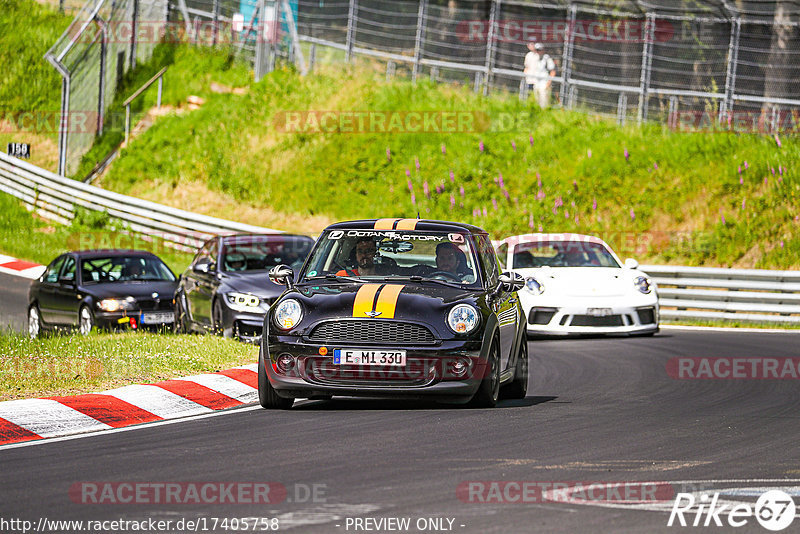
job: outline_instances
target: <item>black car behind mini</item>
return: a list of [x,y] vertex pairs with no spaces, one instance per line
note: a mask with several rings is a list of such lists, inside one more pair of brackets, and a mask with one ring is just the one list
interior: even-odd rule
[[285,283],[288,289],[272,306],[264,319],[258,371],[260,404],[266,408],[289,408],[295,398],[329,398],[334,395],[378,397],[425,398],[490,407],[496,404],[502,386],[508,397],[523,398],[527,392],[528,358],[524,317],[516,292],[525,282],[507,273],[502,273],[488,234],[480,228],[460,223],[411,219],[381,219],[336,223],[323,231],[303,268],[297,273],[287,265],[274,268],[269,274],[275,281]]
[[178,279],[162,260],[152,253],[144,251],[115,249],[78,251],[62,254],[50,263],[41,277],[32,283],[29,290],[28,329],[31,337],[36,337],[44,330],[59,328],[77,328],[80,333],[86,335],[96,326],[111,329],[171,326],[174,319],[173,297]]
[[181,275],[176,294],[176,324],[182,332],[211,332],[248,341],[260,339],[264,315],[273,301],[282,293],[284,288],[271,282],[267,274],[269,269],[280,264],[288,264],[297,270],[301,267],[314,243],[310,237],[300,235],[280,234],[239,234],[226,236],[217,236],[207,241],[196,255],[188,269]]

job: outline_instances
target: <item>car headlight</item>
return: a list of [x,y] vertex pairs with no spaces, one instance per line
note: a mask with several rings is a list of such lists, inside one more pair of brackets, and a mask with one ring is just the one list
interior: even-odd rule
[[294,299],[288,299],[281,302],[276,306],[273,319],[276,326],[283,330],[289,330],[295,327],[301,321],[303,313],[302,307],[298,301]]
[[259,297],[248,293],[230,292],[225,294],[225,299],[229,307],[237,311],[244,312],[250,312],[252,313],[265,312],[269,309],[267,305],[262,306],[262,302]]
[[134,308],[136,304],[134,297],[127,297],[125,298],[110,298],[99,301],[97,305],[102,310],[108,312],[114,312],[124,310],[129,310]]
[[525,288],[531,293],[535,295],[541,295],[545,290],[545,286],[537,281],[533,276],[525,278]]
[[651,288],[652,284],[649,278],[643,276],[639,276],[634,279],[634,285],[640,292],[644,294],[648,294],[651,292]]
[[471,332],[478,326],[479,320],[479,313],[477,309],[471,305],[465,304],[459,304],[454,306],[450,311],[447,318],[448,325],[456,334],[465,334]]

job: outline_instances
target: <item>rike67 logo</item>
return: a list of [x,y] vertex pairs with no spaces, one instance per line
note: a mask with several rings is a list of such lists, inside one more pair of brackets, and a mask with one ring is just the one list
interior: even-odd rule
[[747,525],[753,517],[762,527],[771,531],[780,531],[791,525],[796,515],[795,503],[789,494],[781,490],[771,489],[761,494],[755,504],[746,502],[730,503],[720,502],[720,493],[702,493],[698,496],[691,493],[678,493],[668,520],[667,526],[677,525],[682,527],[691,526],[695,527],[722,526],[726,523],[732,527],[741,527]]

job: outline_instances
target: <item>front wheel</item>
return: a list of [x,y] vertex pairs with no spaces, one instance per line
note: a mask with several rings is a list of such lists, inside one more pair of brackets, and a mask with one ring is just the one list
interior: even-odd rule
[[42,330],[42,326],[40,314],[37,306],[35,304],[30,307],[28,317],[28,331],[30,338],[37,338],[41,334]]
[[528,363],[528,351],[526,338],[523,336],[517,356],[514,378],[513,382],[506,387],[503,392],[505,397],[511,399],[524,399],[527,394],[528,380],[529,376]]
[[500,381],[500,369],[499,346],[495,340],[491,346],[487,363],[486,376],[483,378],[479,387],[469,404],[474,407],[492,408],[496,406],[499,397]]
[[80,308],[79,315],[79,330],[80,334],[85,336],[89,334],[94,327],[94,318],[92,313],[88,306],[85,305]]
[[279,397],[270,383],[266,373],[265,361],[262,348],[259,351],[258,374],[258,384],[259,402],[263,409],[290,409],[295,399]]
[[178,334],[187,334],[189,331],[185,307],[183,303],[185,298],[183,295],[179,295],[175,303],[174,331]]

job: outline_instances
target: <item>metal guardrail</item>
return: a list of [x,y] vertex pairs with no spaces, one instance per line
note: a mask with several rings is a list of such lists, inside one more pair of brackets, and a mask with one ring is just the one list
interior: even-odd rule
[[800,271],[763,270],[759,269],[738,269],[643,265],[639,268],[650,275],[657,284],[662,318],[677,319],[689,318],[784,323],[800,323]]
[[124,230],[160,238],[179,249],[194,250],[211,236],[235,233],[282,233],[277,230],[235,222],[190,212],[109,191],[60,176],[13,157],[0,153],[0,190],[21,199],[26,206],[44,218],[67,224],[74,218],[76,206],[95,211],[106,212],[110,218],[118,222]]

